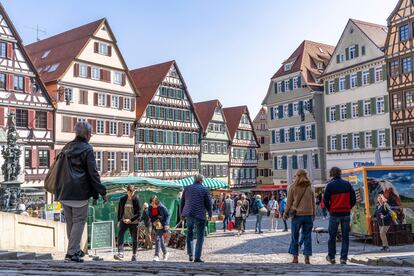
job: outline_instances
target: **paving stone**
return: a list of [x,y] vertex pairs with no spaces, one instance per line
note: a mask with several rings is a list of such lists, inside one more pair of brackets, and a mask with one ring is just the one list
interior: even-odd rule
[[10,252],[6,251],[4,252],[0,252],[0,260],[16,260],[17,258],[17,252]]
[[53,258],[51,253],[36,253],[36,255],[35,259],[40,260],[52,260]]
[[403,265],[409,267],[414,267],[414,258],[410,259],[407,259],[407,258],[403,260]]
[[34,260],[36,257],[36,253],[30,252],[21,252],[17,253],[17,259],[20,260]]

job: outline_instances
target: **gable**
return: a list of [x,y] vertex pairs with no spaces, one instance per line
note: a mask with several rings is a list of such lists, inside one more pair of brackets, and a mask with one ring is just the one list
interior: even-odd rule
[[105,24],[101,25],[97,30],[94,35],[96,37],[105,40],[109,41],[113,41],[113,39],[112,35],[109,30],[108,26],[105,22]]
[[413,13],[414,9],[412,2],[412,0],[399,0],[396,6],[390,15],[387,20],[388,22],[389,27],[392,21],[398,21],[403,19],[409,16]]

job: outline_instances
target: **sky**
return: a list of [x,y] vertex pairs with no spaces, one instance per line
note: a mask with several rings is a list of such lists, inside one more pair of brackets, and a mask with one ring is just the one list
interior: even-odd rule
[[252,117],[256,115],[267,92],[271,77],[303,40],[311,40],[335,46],[349,18],[386,25],[386,20],[398,1],[394,0],[227,0],[120,0],[116,1],[100,0],[1,0],[25,44],[36,41],[36,25],[47,33],[40,33],[40,39],[45,38],[96,20],[106,16],[114,33],[123,56],[130,70],[171,60],[176,60],[194,102],[217,99],[225,106],[248,105]]

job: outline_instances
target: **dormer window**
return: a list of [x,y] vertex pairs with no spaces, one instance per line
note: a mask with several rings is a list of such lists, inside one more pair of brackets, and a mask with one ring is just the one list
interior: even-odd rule
[[286,63],[284,66],[284,71],[288,71],[291,70],[293,63],[294,62],[289,62],[291,63]]
[[46,51],[45,51],[41,57],[41,59],[43,59],[47,58],[47,57],[51,51],[52,50],[48,50]]
[[60,64],[58,63],[51,65],[47,72],[52,72],[56,71],[57,67],[58,68]]
[[324,65],[323,62],[317,62],[317,69],[319,70],[323,70]]

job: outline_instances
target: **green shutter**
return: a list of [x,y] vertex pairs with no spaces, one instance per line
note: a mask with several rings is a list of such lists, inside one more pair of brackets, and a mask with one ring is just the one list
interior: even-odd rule
[[335,92],[339,92],[339,78],[335,78],[334,81],[334,90]]
[[336,55],[336,62],[339,63],[340,63],[340,55]]
[[358,71],[360,72],[357,72],[357,86],[362,86],[362,71]]
[[350,75],[346,75],[345,78],[345,89],[350,89]]
[[390,147],[390,137],[391,139],[390,134],[390,129],[388,128],[386,129],[385,130],[385,139],[386,147]]
[[349,60],[349,48],[346,48],[345,50],[345,54],[346,60]]
[[364,149],[365,147],[365,132],[360,132],[359,135],[359,145],[360,149]]
[[317,125],[313,124],[311,126],[311,139],[316,139],[316,126]]
[[363,100],[359,100],[358,103],[358,116],[360,117],[364,117],[363,106]]
[[351,150],[353,149],[353,135],[354,134],[350,133],[346,136],[348,136],[348,149]]
[[388,113],[389,111],[389,99],[388,95],[385,95],[384,98],[384,109],[385,113]]
[[370,68],[369,71],[369,83],[372,84],[375,82],[375,68]]
[[160,117],[160,107],[158,106],[156,106],[156,118],[159,119]]
[[351,111],[352,107],[351,109],[351,103],[347,103],[346,106],[346,110],[347,118],[350,119],[351,117]]
[[387,80],[387,75],[388,77],[387,70],[387,64],[384,64],[382,67],[382,76],[383,80]]
[[341,150],[341,135],[339,134],[337,135],[336,136],[336,148],[338,151]]
[[376,113],[376,98],[374,97],[372,98],[371,99],[371,115],[375,115]]
[[356,59],[359,55],[359,45],[357,44],[355,44],[355,57]]
[[326,122],[327,122],[331,121],[329,120],[330,118],[330,111],[329,113],[330,108],[328,107],[326,107]]
[[158,171],[158,160],[155,156],[153,159],[153,167],[154,171]]
[[339,105],[336,105],[335,108],[335,120],[338,121],[340,120],[340,109]]
[[147,157],[143,157],[143,167],[144,171],[147,171],[148,169],[148,158]]
[[146,111],[146,117],[149,118],[150,116],[150,107],[152,106],[147,106]]
[[158,142],[158,130],[156,129],[154,129],[154,135],[153,133],[154,137],[154,144],[157,144]]
[[374,149],[377,148],[378,145],[377,140],[377,130],[373,130],[372,133],[372,146]]
[[325,80],[325,94],[329,94],[329,81],[327,80]]
[[331,151],[331,141],[330,143],[331,139],[331,136],[327,136],[327,145],[328,151]]

